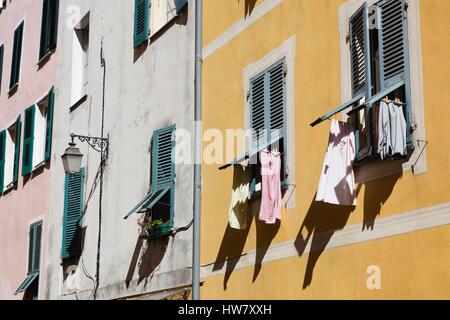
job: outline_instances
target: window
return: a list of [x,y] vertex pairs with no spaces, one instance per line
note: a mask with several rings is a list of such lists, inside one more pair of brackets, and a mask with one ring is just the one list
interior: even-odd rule
[[162,129],[156,130],[153,135],[151,153],[151,172],[150,191],[147,195],[125,218],[125,219],[135,212],[147,214],[146,221],[149,226],[149,237],[156,237],[166,235],[170,233],[173,227],[174,211],[175,164],[175,132],[176,128],[174,125]]
[[54,88],[52,87],[47,96],[36,104],[25,110],[24,135],[22,169],[22,175],[25,176],[44,165],[51,157],[52,134],[53,120],[54,98]]
[[14,33],[14,40],[12,60],[10,80],[10,84],[9,87],[11,91],[18,85],[20,76],[20,70],[22,51],[23,34],[24,24],[23,20],[17,28]]
[[43,0],[43,6],[41,28],[41,35],[39,55],[39,59],[41,59],[56,46],[57,41],[58,21],[59,4],[59,0]]
[[3,65],[4,51],[4,45],[0,45],[0,92],[1,94],[2,82]]
[[[250,155],[255,155],[258,159],[256,168],[260,169],[259,160],[259,151],[268,148],[281,152],[282,156],[281,181],[283,185],[286,185],[286,167],[285,163],[286,141],[285,137],[286,121],[285,115],[286,113],[286,64],[285,59],[283,59],[250,80],[250,127],[252,134],[250,144]],[[261,175],[258,169],[255,173],[254,190],[252,191],[257,191],[261,190]]]
[[149,36],[155,34],[171,20],[179,14],[186,6],[188,2],[187,0],[135,0],[135,13],[134,17],[135,21],[134,26],[134,46],[135,48],[141,45],[148,40]]
[[38,300],[38,292],[39,278],[41,255],[41,247],[42,227],[43,225],[42,220],[31,225],[29,231],[29,240],[28,269],[28,273],[26,278],[18,288],[15,293],[16,294],[24,292],[24,300]]
[[81,253],[82,246],[81,221],[83,215],[84,207],[84,168],[81,168],[80,172],[75,174],[66,174],[65,178],[64,201],[63,235],[62,244],[62,259],[78,257]]
[[19,116],[14,124],[4,131],[0,132],[0,193],[11,189],[18,180],[19,157],[20,147],[21,123],[21,117]]
[[89,55],[89,18],[89,12],[74,29],[73,37],[72,60],[72,73],[71,96],[71,105],[73,106],[83,98],[84,98],[87,93],[88,79]]
[[347,39],[349,47],[351,99],[339,107],[321,117],[311,124],[313,126],[330,117],[351,107],[353,108],[347,113],[349,120],[355,126],[355,140],[357,154],[355,164],[360,165],[379,159],[377,143],[377,115],[378,105],[383,98],[387,97],[391,101],[398,99],[397,105],[402,109],[406,122],[406,142],[409,150],[414,149],[413,140],[412,109],[410,83],[407,8],[404,0],[382,0],[369,7],[367,1],[362,4],[346,22],[349,26],[349,32]]
[[383,0],[369,8],[366,2],[350,19],[350,45],[352,73],[352,85],[353,99],[363,93],[364,108],[351,113],[355,127],[355,132],[357,156],[356,162],[377,158],[377,146],[376,127],[377,103],[387,95],[391,101],[396,98],[403,103],[403,111],[407,124],[407,145],[412,148],[412,117],[409,88],[408,53],[406,9],[404,0]]

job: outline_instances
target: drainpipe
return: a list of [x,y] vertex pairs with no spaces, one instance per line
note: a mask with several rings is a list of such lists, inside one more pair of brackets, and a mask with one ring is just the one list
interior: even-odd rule
[[195,0],[195,111],[194,124],[195,128],[194,157],[194,200],[193,207],[194,211],[193,216],[193,267],[192,276],[193,300],[200,300],[200,215],[201,193],[201,168],[202,154],[201,150],[202,132],[201,124],[202,118],[202,36],[202,0]]

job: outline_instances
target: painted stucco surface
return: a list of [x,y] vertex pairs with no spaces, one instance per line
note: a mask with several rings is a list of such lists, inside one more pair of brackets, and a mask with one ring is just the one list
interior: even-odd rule
[[[448,298],[449,270],[441,267],[450,263],[449,244],[448,209],[441,218],[442,227],[331,250],[317,255],[311,284],[303,290],[308,255],[270,262],[257,266],[251,265],[244,269],[234,270],[235,262],[226,260],[258,249],[254,263],[258,264],[264,257],[268,247],[291,240],[303,240],[315,231],[329,233],[352,225],[363,224],[365,233],[377,228],[382,219],[413,210],[450,202],[450,179],[448,143],[448,119],[444,116],[449,95],[446,87],[450,77],[450,65],[447,58],[450,46],[447,34],[450,27],[445,15],[450,8],[449,1],[420,0],[424,109],[427,146],[427,172],[415,176],[409,169],[402,173],[362,184],[358,187],[357,205],[354,210],[314,204],[313,200],[319,180],[329,132],[329,121],[311,129],[309,124],[319,116],[341,104],[340,46],[338,13],[340,6],[348,2],[342,0],[316,1],[302,0],[266,1],[234,1],[230,3],[210,0],[205,2],[204,14],[205,24],[204,47],[209,51],[204,63],[203,117],[205,129],[212,128],[242,128],[244,124],[243,70],[280,46],[289,38],[295,37],[295,68],[287,71],[294,73],[296,179],[295,184],[296,207],[283,212],[283,219],[279,227],[267,227],[254,218],[249,230],[234,232],[227,228],[228,211],[233,183],[233,168],[221,172],[216,165],[205,165],[202,170],[204,186],[202,196],[202,265],[213,266],[214,274],[206,273],[202,298]],[[236,23],[250,19],[258,7],[276,2],[280,3],[211,53],[209,45]],[[370,264],[378,264],[385,271],[387,284],[381,291],[368,291],[365,285],[366,269]],[[217,23],[217,12],[222,14]],[[441,21],[437,27],[432,21]],[[217,275],[218,270],[227,273]],[[255,207],[252,213],[258,215]]]
[[[38,66],[42,10],[42,1],[27,0],[9,2],[6,8],[0,15],[0,44],[4,44],[4,51],[3,72],[0,95],[0,130],[4,130],[15,122],[18,116],[21,115],[23,128],[24,110],[37,102],[47,94],[51,86],[55,85],[56,73],[57,54],[53,53],[46,62]],[[28,271],[27,267],[28,259],[28,233],[30,224],[39,220],[43,220],[43,226],[41,268],[39,283],[40,292],[38,296],[41,300],[45,296],[46,276],[45,268],[46,262],[46,236],[49,208],[50,167],[54,161],[54,158],[44,168],[36,171],[30,177],[22,178],[20,169],[17,188],[3,194],[0,198],[0,214],[1,218],[0,231],[0,272],[3,276],[0,282],[0,299],[22,299],[22,293],[16,296],[12,295],[26,277]],[[23,19],[25,21],[24,28],[19,88],[12,95],[8,95],[12,56],[14,31]],[[20,168],[22,161],[22,149],[20,159]],[[23,130],[22,131],[21,144],[23,143]]]
[[[73,10],[81,12],[78,20],[90,11],[89,63],[87,99],[70,112],[71,89],[72,29],[63,26],[58,74],[59,87],[56,102],[61,111],[55,116],[54,141],[54,157],[63,154],[69,140],[70,133],[94,136],[101,136],[103,72],[100,62],[101,44],[106,64],[104,114],[104,135],[110,138],[110,150],[104,177],[100,263],[100,284],[97,294],[97,299],[108,299],[119,298],[168,289],[189,284],[191,271],[191,228],[180,232],[164,241],[142,241],[138,239],[138,228],[135,214],[127,220],[122,219],[149,192],[150,176],[150,144],[153,131],[174,124],[180,129],[191,131],[193,122],[193,51],[194,11],[191,6],[142,47],[133,50],[134,6],[127,1],[73,1],[63,0],[61,4],[62,21],[71,22]],[[86,229],[83,252],[70,287],[63,280],[63,269],[60,265],[64,197],[64,179],[62,163],[57,161],[52,179],[50,228],[49,235],[48,284],[47,299],[85,299],[92,298],[93,281],[88,278],[96,275],[96,269],[99,222],[99,185],[89,198],[100,162],[100,156],[85,144],[77,143],[84,156],[82,165],[86,168],[85,199],[87,207],[83,219],[83,225]],[[178,165],[176,171],[174,228],[188,226],[192,218],[192,165]]]

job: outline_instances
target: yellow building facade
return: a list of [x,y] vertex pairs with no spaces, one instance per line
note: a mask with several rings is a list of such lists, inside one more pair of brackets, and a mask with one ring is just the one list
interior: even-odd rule
[[[385,23],[383,19],[391,14],[390,1],[336,0],[204,0],[203,69],[203,130],[218,129],[225,135],[226,129],[247,129],[250,125],[250,87],[253,80],[277,63],[283,60],[285,81],[284,116],[284,159],[287,178],[283,193],[282,220],[273,226],[258,220],[259,200],[252,200],[246,213],[247,227],[240,230],[230,228],[228,220],[232,190],[236,185],[237,167],[233,165],[220,171],[221,163],[204,164],[202,168],[202,214],[201,227],[202,299],[450,299],[450,156],[450,121],[447,112],[450,93],[447,87],[450,82],[449,40],[450,20],[445,16],[450,10],[450,0],[406,0],[406,6],[399,0],[406,27],[404,31],[407,54],[403,67],[405,71],[400,95],[408,102],[411,147],[407,157],[399,160],[365,160],[355,167],[357,206],[339,206],[314,201],[327,148],[331,122],[326,120],[312,127],[311,122],[356,96],[354,59],[358,59],[358,24],[350,29],[358,12],[368,12],[369,39],[374,39],[363,53],[371,51],[380,38],[373,35],[369,24]],[[377,54],[370,55],[373,79],[380,79]],[[242,146],[233,154],[224,153],[223,163],[229,162],[246,149]],[[347,119],[346,110],[332,116],[339,120]],[[385,66],[383,73],[386,79],[390,68]],[[384,91],[373,88],[370,94]],[[357,100],[366,103],[369,97]]]

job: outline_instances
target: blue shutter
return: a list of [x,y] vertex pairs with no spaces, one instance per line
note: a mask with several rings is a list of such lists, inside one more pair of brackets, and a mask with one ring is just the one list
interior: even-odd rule
[[6,131],[1,131],[0,134],[0,192],[1,194],[4,190],[4,173],[5,161],[6,141]]
[[350,27],[349,25],[350,34],[351,70],[352,80],[352,97],[358,96],[361,93],[370,92],[370,63],[369,65],[370,57],[369,29],[368,6],[365,2],[353,15],[350,19]]
[[380,67],[381,89],[385,89],[393,85],[397,82],[405,79],[405,67],[407,58],[406,56],[408,48],[407,39],[407,34],[406,13],[404,7],[404,0],[385,0],[378,4],[381,12],[381,29],[379,33],[380,53]]
[[252,132],[251,150],[259,149],[258,146],[265,146],[276,139],[278,137],[271,137],[272,130],[279,130],[281,137],[285,135],[286,111],[286,83],[285,79],[286,65],[285,60],[283,59],[250,80],[250,125]]
[[285,136],[286,108],[286,81],[285,75],[286,69],[286,65],[284,59],[276,64],[268,70],[269,103],[271,137],[270,138],[272,142],[274,140],[272,136],[275,129],[278,131],[281,137]]
[[150,5],[150,0],[135,0],[135,4],[134,27],[134,46],[135,48],[139,46],[147,40],[149,36]]
[[0,91],[1,93],[2,81],[3,64],[4,50],[4,45],[1,45],[0,48]]
[[405,80],[406,113],[407,129],[407,142],[409,147],[413,147],[412,122],[411,91],[410,84],[408,27],[406,6],[404,0],[383,0],[379,4],[381,15],[381,20],[379,33],[380,55],[380,74],[381,90],[386,89],[395,85],[401,81]]
[[79,173],[73,174],[66,174],[65,180],[64,205],[63,231],[62,248],[62,259],[79,256],[81,253],[81,220],[84,208],[83,209],[84,201],[83,197],[84,181],[84,168],[82,168]]
[[31,173],[33,169],[33,155],[34,135],[35,113],[35,106],[32,106],[25,110],[24,131],[23,153],[22,160],[22,176],[25,176]]
[[153,135],[152,158],[152,178],[151,182],[152,188],[152,192],[165,187],[174,183],[175,175],[175,161],[174,157],[175,155],[174,151],[175,143],[174,134],[176,127],[174,125],[158,130],[156,130]]
[[10,79],[10,89],[12,89],[19,81],[20,73],[20,69],[22,49],[23,31],[24,23],[23,21],[15,31],[14,34],[14,43],[13,48],[12,65]]
[[46,118],[46,130],[45,151],[45,156],[44,160],[49,161],[51,157],[52,135],[53,122],[54,102],[54,88],[53,86],[50,90],[48,97],[47,117]]
[[260,144],[264,143],[265,138],[267,137],[267,133],[265,129],[268,129],[269,127],[268,117],[266,117],[266,73],[264,72],[250,80],[250,127],[252,131],[251,144],[250,148],[253,150]]
[[13,183],[14,183],[18,182],[19,172],[20,149],[21,133],[21,116],[19,115],[16,121],[16,126],[15,147],[14,165],[13,178]]
[[188,0],[175,0],[176,9],[176,13],[179,14],[188,3]]

